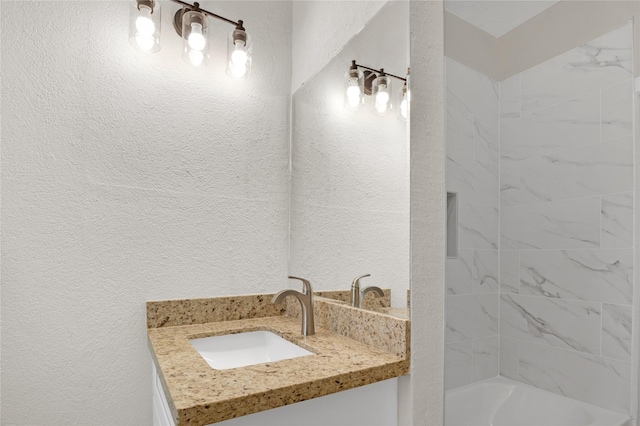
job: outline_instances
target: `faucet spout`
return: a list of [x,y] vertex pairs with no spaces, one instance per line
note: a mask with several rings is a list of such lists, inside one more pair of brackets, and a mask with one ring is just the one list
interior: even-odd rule
[[282,304],[287,296],[292,296],[297,298],[301,305],[302,311],[302,335],[307,336],[315,334],[314,314],[313,303],[313,293],[310,281],[300,278],[289,276],[290,279],[297,279],[303,281],[303,288],[302,292],[290,289],[283,290],[275,294],[271,302],[275,304]]
[[293,296],[297,298],[298,298],[300,293],[298,291],[290,289],[286,289],[279,292],[274,295],[271,301],[271,303],[278,304],[282,304],[285,298],[289,296]]
[[354,279],[351,286],[351,306],[354,307],[360,307],[361,303],[360,302],[360,287],[359,280],[365,277],[369,277],[371,275],[369,274],[365,274]]

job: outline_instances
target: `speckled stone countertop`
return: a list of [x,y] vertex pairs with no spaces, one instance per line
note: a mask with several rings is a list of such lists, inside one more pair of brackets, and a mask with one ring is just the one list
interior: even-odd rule
[[391,307],[387,308],[377,308],[376,311],[379,312],[396,317],[406,319],[410,319],[410,309],[408,308],[394,308]]
[[[390,307],[391,301],[391,289],[382,289],[385,297],[379,297],[372,292],[367,293],[362,301],[363,308],[370,310],[378,310],[378,308],[386,308]],[[350,302],[351,294],[350,290],[332,290],[328,291],[317,291],[313,293],[317,296],[341,301],[346,303]]]
[[[291,316],[285,316],[281,308],[267,303],[271,295],[256,295],[231,298],[202,299],[183,301],[147,302],[149,345],[174,419],[178,425],[205,425],[314,398],[407,374],[409,367],[409,322],[374,312],[360,310],[321,298],[316,298],[316,335],[304,337],[300,333],[300,319],[295,318],[297,301],[288,305]],[[189,342],[190,339],[258,330],[268,330],[314,353],[314,355],[226,370],[213,370]],[[210,314],[188,314],[195,305],[206,310]],[[266,298],[267,309],[254,309],[246,306],[264,303]],[[379,333],[371,333],[372,327],[382,327]],[[336,328],[335,322],[344,324]]]

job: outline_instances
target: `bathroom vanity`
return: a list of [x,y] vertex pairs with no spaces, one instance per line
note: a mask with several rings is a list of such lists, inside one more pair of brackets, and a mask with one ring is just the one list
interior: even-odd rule
[[[292,300],[281,306],[270,304],[272,295],[252,295],[246,296],[152,302],[147,302],[147,321],[149,342],[154,368],[154,425],[205,425],[219,422],[230,425],[397,425],[397,377],[408,374],[410,321],[377,312],[354,308],[330,299],[315,297],[316,334],[302,337],[299,304]],[[200,338],[258,331],[268,331],[313,354],[296,358],[220,370],[211,367],[188,340]]]

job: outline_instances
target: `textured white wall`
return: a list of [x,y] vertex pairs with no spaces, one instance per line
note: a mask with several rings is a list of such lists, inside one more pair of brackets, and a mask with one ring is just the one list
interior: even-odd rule
[[444,24],[442,0],[425,1],[410,0],[410,52],[412,97],[410,131],[410,230],[411,252],[411,348],[412,352],[411,375],[412,421],[405,423],[413,426],[442,425],[444,414],[443,374],[445,265],[445,222],[446,200],[445,186],[444,95]]
[[254,75],[245,83],[232,82],[223,73],[227,25],[215,25],[213,66],[201,70],[188,67],[180,57],[180,40],[173,32],[171,20],[175,5],[164,2],[162,52],[152,56],[138,53],[128,45],[128,3],[124,2],[56,2],[2,2],[2,366],[2,424],[149,424],[151,420],[150,362],[145,333],[145,301],[154,299],[198,297],[273,291],[286,286],[288,123],[288,96],[290,92],[291,2],[218,2],[202,5],[228,17],[243,19],[254,38]]
[[296,90],[331,60],[353,35],[357,34],[388,0],[315,1],[293,0],[293,11],[292,56],[293,61],[292,76],[292,93]]
[[408,2],[390,2],[383,7],[362,32],[352,38],[342,51],[293,95],[291,233],[290,271],[292,275],[309,277],[318,289],[347,290],[355,277],[368,273],[372,276],[362,280],[363,287],[372,285],[391,289],[392,307],[406,307],[406,291],[409,287],[409,184],[407,123],[398,119],[397,97],[402,87],[402,81],[394,79],[392,85],[394,109],[384,116],[374,114],[371,96],[366,99],[366,103],[359,111],[344,108],[344,76],[353,59],[370,67],[383,68],[394,75],[404,75],[408,62]]
[[[634,309],[632,315],[633,321],[632,326],[638,336],[640,332],[640,290],[640,272],[640,260],[637,255],[640,244],[640,215],[636,214],[634,218],[634,246],[636,253],[634,261],[634,269],[635,273],[634,280]],[[640,161],[640,151],[637,147],[640,140],[640,91],[638,91],[636,85],[636,90],[633,100],[633,112],[636,147],[634,151],[634,162],[635,166],[634,175],[634,208],[635,212],[640,212],[640,173],[639,169]],[[636,356],[632,363],[632,381],[631,394],[638,396],[631,406],[632,412],[636,419],[640,419],[640,356]],[[640,338],[635,338],[633,342],[632,350],[634,354],[640,354]],[[636,39],[640,32],[635,24],[634,32]]]

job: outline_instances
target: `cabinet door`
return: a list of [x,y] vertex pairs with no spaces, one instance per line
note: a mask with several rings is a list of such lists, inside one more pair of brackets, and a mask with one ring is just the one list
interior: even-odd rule
[[359,426],[398,426],[398,393],[397,378],[380,382],[281,407],[217,423],[214,426]]
[[164,392],[162,385],[154,364],[152,362],[153,388],[153,426],[175,426]]

